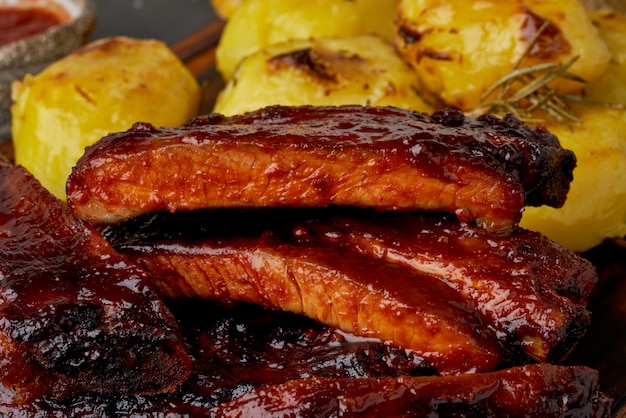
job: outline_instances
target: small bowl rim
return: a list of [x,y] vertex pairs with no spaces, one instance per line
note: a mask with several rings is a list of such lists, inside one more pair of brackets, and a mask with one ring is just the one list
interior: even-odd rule
[[[9,67],[11,63],[18,62],[15,60],[11,60],[10,57],[28,57],[27,50],[34,44],[44,44],[55,38],[55,34],[64,30],[69,26],[82,24],[92,25],[95,23],[96,7],[94,0],[36,0],[42,3],[49,2],[53,2],[60,5],[70,12],[70,20],[24,38],[19,39],[4,45],[0,46],[0,69]],[[0,7],[19,3],[22,0],[0,0]],[[73,4],[77,7],[72,11],[67,8],[67,4]],[[24,64],[28,64],[29,60],[21,61]],[[35,0],[27,0],[30,2]]]
[[[27,74],[36,74],[47,66],[85,44],[89,39],[95,25],[97,17],[97,8],[94,0],[44,0],[53,1],[58,4],[62,2],[75,4],[76,14],[68,21],[54,26],[46,30],[4,45],[0,47],[0,145],[10,139],[11,119],[10,109],[13,101],[11,95],[12,84],[16,81],[22,80]],[[0,0],[0,5],[8,4],[9,0]]]

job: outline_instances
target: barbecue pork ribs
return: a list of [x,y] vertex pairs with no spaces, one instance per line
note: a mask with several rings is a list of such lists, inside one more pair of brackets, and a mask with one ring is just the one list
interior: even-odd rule
[[[239,338],[215,339],[225,329],[242,333],[247,328],[234,324],[206,333],[199,329],[185,335],[193,366],[189,373],[189,357],[180,350],[185,378],[154,390],[161,393],[115,397],[105,391],[39,392],[21,402],[1,399],[7,412],[18,414],[51,411],[81,416],[83,404],[122,413],[217,416],[356,413],[414,415],[436,412],[472,416],[568,416],[608,416],[611,402],[599,392],[596,372],[583,366],[555,366],[584,333],[590,318],[585,306],[597,278],[593,266],[543,237],[517,227],[524,205],[563,205],[571,182],[576,157],[543,128],[531,128],[510,115],[501,119],[488,115],[474,119],[450,108],[428,115],[387,107],[272,107],[232,117],[213,115],[199,117],[178,128],[158,128],[141,122],[125,132],[111,134],[87,150],[68,179],[68,205],[77,216],[99,228],[109,242],[124,255],[108,255],[118,269],[137,270],[145,289],[153,288],[170,303],[187,303],[198,298],[251,303],[308,316],[334,339],[294,347],[271,331],[258,357],[283,373],[249,364],[251,352]],[[90,251],[91,240],[79,229],[75,242]],[[93,267],[107,276],[110,262]],[[375,353],[377,360],[363,362],[364,353]],[[166,322],[179,344],[180,339],[171,320]],[[201,308],[196,314],[203,318],[215,313]],[[81,288],[89,287],[80,275]],[[252,366],[261,374],[248,374]]]
[[13,403],[23,403],[46,396],[52,399],[59,399],[79,393],[116,394],[146,394],[174,390],[186,379],[190,371],[190,361],[173,316],[155,293],[148,287],[147,273],[115,250],[90,226],[74,218],[67,206],[47,191],[23,167],[14,167],[2,159],[0,168],[0,381],[7,389]]
[[388,107],[286,107],[274,106],[247,114],[229,117],[214,115],[198,118],[179,128],[159,128],[146,124],[137,124],[127,132],[111,134],[87,149],[70,176],[67,189],[68,202],[80,217],[96,225],[111,224],[145,213],[163,210],[176,211],[223,207],[312,207],[334,205],[372,207],[381,210],[440,210],[455,213],[461,221],[474,221],[495,233],[509,233],[520,218],[523,205],[563,205],[575,165],[575,154],[562,148],[556,138],[544,129],[531,128],[513,117],[497,118],[489,115],[474,120],[455,110],[439,111],[432,116]]
[[[304,314],[334,326],[344,326],[349,332],[391,339],[402,345],[434,354],[438,351],[417,341],[422,330],[424,340],[433,340],[433,327],[442,331],[446,315],[451,315],[450,332],[459,338],[446,339],[449,344],[465,335],[468,339],[473,333],[459,329],[461,323],[471,324],[471,328],[484,325],[493,332],[481,337],[498,338],[502,344],[542,361],[555,361],[563,357],[586,331],[591,317],[584,306],[597,276],[590,262],[535,233],[520,229],[507,236],[492,237],[482,229],[461,223],[449,214],[420,212],[380,212],[351,208],[291,209],[209,210],[175,214],[162,213],[138,218],[106,229],[105,236],[115,248],[154,273],[155,285],[163,295],[173,298],[190,297],[241,300]],[[409,321],[409,310],[425,322]],[[437,325],[427,312],[441,316]],[[365,321],[368,315],[373,315],[368,325],[357,320]],[[447,351],[446,359],[452,358],[452,351]],[[383,326],[389,329],[376,334]],[[470,341],[482,340],[475,335]]]

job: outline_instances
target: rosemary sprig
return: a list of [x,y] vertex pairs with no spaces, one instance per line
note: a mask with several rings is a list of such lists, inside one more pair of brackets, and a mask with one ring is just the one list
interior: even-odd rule
[[[612,108],[624,109],[623,105],[591,100],[579,95],[560,95],[556,89],[549,87],[549,83],[558,78],[566,79],[583,84],[588,82],[567,70],[579,59],[578,55],[563,63],[544,63],[525,67],[521,66],[523,61],[529,54],[538,41],[541,34],[550,23],[546,21],[538,30],[514,65],[513,70],[499,80],[483,94],[473,114],[491,113],[498,114],[512,113],[520,119],[530,123],[540,123],[545,121],[536,116],[536,112],[542,111],[556,121],[571,127],[571,123],[580,123],[580,119],[567,102],[574,102],[592,105],[597,105]],[[495,98],[489,99],[496,93]]]

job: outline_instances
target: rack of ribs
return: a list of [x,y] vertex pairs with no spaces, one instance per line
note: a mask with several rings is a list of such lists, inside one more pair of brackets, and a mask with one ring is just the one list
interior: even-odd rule
[[[78,218],[100,230],[111,246],[149,273],[145,283],[169,302],[208,299],[231,303],[249,303],[308,317],[317,323],[379,347],[397,347],[421,365],[408,373],[352,376],[287,373],[237,389],[219,373],[193,374],[203,366],[200,353],[192,353],[193,371],[175,393],[148,395],[128,404],[137,411],[224,416],[249,413],[270,416],[284,412],[307,414],[366,408],[370,415],[393,412],[425,415],[433,410],[470,415],[575,414],[606,415],[611,403],[597,391],[597,373],[585,367],[555,366],[588,329],[590,315],[585,307],[597,275],[590,264],[538,234],[518,228],[523,207],[564,204],[576,162],[573,152],[561,148],[557,138],[542,128],[531,128],[512,116],[472,118],[450,108],[428,115],[386,106],[293,107],[273,106],[253,112],[227,117],[215,114],[198,117],[177,128],[160,128],[141,122],[124,132],[110,134],[88,148],[67,180],[67,205]],[[211,403],[196,382],[225,383],[224,393],[242,395]],[[28,403],[33,409],[68,405],[64,400]],[[111,395],[86,393],[95,402],[111,403]],[[284,343],[273,338],[269,351]]]
[[67,206],[48,192],[24,168],[12,166],[2,159],[0,167],[0,381],[6,389],[2,396],[10,398],[12,404],[21,404],[45,396],[51,399],[60,399],[80,393],[115,394],[159,393],[176,389],[187,377],[190,371],[190,361],[172,314],[148,286],[147,273],[124,256],[118,253],[90,226],[74,218]]
[[381,339],[415,351],[441,373],[454,373],[493,370],[502,361],[502,351],[492,334],[472,312],[471,305],[446,285],[416,274],[404,266],[379,263],[372,259],[338,249],[331,251],[317,245],[297,245],[263,237],[257,240],[208,240],[200,245],[189,246],[182,242],[170,246],[166,244],[152,246],[148,257],[132,257],[151,270],[155,279],[155,285],[164,297],[197,297],[211,299],[242,301],[304,315],[321,322],[361,336]]
[[450,215],[425,213],[369,213],[365,216],[352,213],[347,216],[332,216],[326,219],[310,221],[300,225],[293,231],[301,236],[311,236],[323,245],[337,245],[390,262],[408,266],[446,284],[455,289],[473,304],[476,313],[484,323],[492,327],[505,345],[515,345],[535,360],[544,361],[559,361],[585,333],[590,323],[590,316],[585,307],[593,286],[597,281],[597,274],[590,262],[536,233],[517,228],[511,235],[490,238],[482,229],[461,224]]
[[128,131],[109,135],[87,149],[70,176],[67,188],[68,202],[78,216],[95,225],[113,224],[145,213],[166,210],[170,212],[222,207],[314,207],[336,205],[371,207],[380,210],[409,210],[420,209],[452,212],[463,222],[473,221],[496,234],[508,234],[519,220],[524,205],[563,205],[568,191],[576,161],[573,153],[561,147],[556,137],[544,129],[530,127],[511,116],[500,119],[489,115],[474,119],[451,109],[429,115],[388,107],[343,106],[339,107],[272,107],[242,115],[229,117],[214,115],[198,118],[179,128],[159,128],[140,122]]
[[[588,327],[590,318],[584,304],[573,301],[585,301],[598,276],[590,263],[536,233],[520,229],[507,237],[492,237],[480,228],[461,224],[453,216],[424,212],[382,213],[358,209],[329,208],[325,209],[243,210],[211,210],[177,214],[162,213],[141,217],[106,230],[105,237],[120,251],[155,274],[157,288],[168,297],[197,297],[245,300],[278,308],[299,311],[323,321],[336,321],[340,319],[319,312],[348,299],[339,290],[345,285],[353,298],[360,294],[354,287],[358,280],[365,289],[359,304],[342,309],[364,319],[368,314],[388,319],[375,319],[376,327],[393,319],[396,332],[404,328],[409,335],[420,334],[415,323],[400,321],[400,314],[390,316],[382,296],[401,288],[400,296],[392,303],[409,306],[421,315],[419,308],[435,302],[469,308],[482,324],[492,330],[503,346],[541,361],[561,359],[582,336]],[[347,330],[359,333],[352,324],[332,322],[334,326],[348,326]],[[421,297],[410,301],[406,298],[414,289]],[[368,281],[370,276],[378,278],[375,285]],[[306,261],[307,270],[300,266]]]
[[420,357],[399,347],[368,339],[360,339],[303,317],[278,311],[271,311],[249,304],[226,305],[209,301],[180,301],[169,301],[168,305],[177,319],[193,360],[191,375],[174,393],[145,396],[107,396],[88,394],[58,401],[43,399],[19,406],[3,400],[0,389],[0,415],[15,418],[30,418],[39,416],[88,417],[119,417],[149,416],[186,417],[205,416],[208,409],[233,400],[254,388],[283,383],[289,380],[313,377],[329,377],[361,378],[433,375],[433,369]]
[[191,377],[174,393],[148,396],[104,396],[84,395],[65,401],[39,400],[26,405],[13,405],[3,402],[0,390],[0,413],[15,418],[30,418],[36,416],[69,416],[80,418],[99,416],[119,416],[130,417],[163,416],[178,418],[193,416],[250,416],[259,417],[282,416],[427,416],[433,412],[443,416],[523,416],[558,417],[563,416],[608,417],[611,403],[599,390],[597,372],[585,367],[559,366],[543,363],[480,374],[438,377],[419,357],[400,348],[368,339],[360,339],[300,316],[244,304],[231,306],[199,300],[168,302],[179,323],[193,358]]

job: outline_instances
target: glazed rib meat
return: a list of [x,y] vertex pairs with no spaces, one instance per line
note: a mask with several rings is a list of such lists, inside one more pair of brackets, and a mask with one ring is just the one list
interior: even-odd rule
[[429,416],[452,417],[563,417],[567,416],[586,417],[610,417],[610,403],[598,390],[598,377],[596,372],[586,367],[563,367],[543,363],[488,373],[440,377],[415,377],[352,379],[308,379],[289,381],[284,384],[261,388],[248,393],[229,403],[211,409],[211,417],[273,417],[286,415],[303,416],[425,417]]
[[288,416],[303,417],[325,417],[329,416],[356,417],[451,417],[482,418],[489,417],[530,418],[563,418],[567,417],[594,418],[610,418],[612,401],[600,392],[597,372],[584,366],[556,366],[547,362],[486,373],[438,377],[434,376],[411,376],[368,378],[324,378],[316,377],[286,381],[285,383],[258,387],[229,402],[212,407],[206,407],[176,399],[141,397],[119,399],[115,401],[89,397],[80,399],[70,405],[54,405],[39,403],[22,406],[0,405],[0,412],[14,418],[30,418],[38,416],[70,416],[76,418],[92,418],[96,416],[112,416],[129,418],[160,417],[176,418],[203,417],[263,418]]
[[451,416],[598,417],[609,417],[611,402],[598,390],[598,373],[585,367],[569,367],[539,364],[490,373],[458,376],[432,377],[418,359],[401,349],[363,339],[345,338],[342,333],[296,315],[245,305],[224,308],[206,301],[175,301],[173,307],[194,358],[191,378],[175,394],[140,397],[106,397],[84,396],[63,402],[37,402],[21,406],[0,404],[0,413],[16,418],[30,418],[36,416],[69,416],[80,418],[99,416],[183,418],[198,416],[375,416]]
[[562,148],[555,137],[545,130],[532,128],[510,116],[500,119],[488,115],[475,120],[453,110],[440,111],[431,116],[388,107],[286,107],[274,106],[241,116],[225,117],[218,115],[198,118],[179,128],[159,128],[139,123],[128,131],[107,136],[86,151],[68,180],[68,202],[78,216],[96,225],[113,224],[145,213],[166,210],[173,212],[215,207],[312,207],[334,205],[372,207],[381,210],[427,209],[454,212],[461,221],[475,221],[494,233],[508,233],[519,220],[524,205],[563,205],[576,161],[573,153]]
[[189,375],[190,361],[173,316],[147,284],[147,274],[124,256],[119,254],[91,227],[75,219],[66,205],[47,192],[25,169],[0,161],[0,350],[0,381],[8,390],[13,403],[23,403],[46,396],[50,399],[59,399],[79,393],[119,394],[156,393],[175,389]]
[[186,300],[168,302],[180,324],[181,330],[193,359],[191,375],[174,393],[145,396],[104,396],[84,395],[60,401],[39,400],[24,406],[17,406],[3,400],[0,389],[0,415],[14,418],[51,417],[129,417],[134,413],[142,417],[203,417],[209,408],[228,402],[255,388],[284,383],[288,380],[315,377],[365,378],[399,376],[432,375],[433,371],[423,359],[404,349],[377,341],[355,337],[298,315],[269,310],[254,305],[240,304],[228,306],[203,300]]
[[[156,286],[165,298],[197,297],[211,299],[243,301],[305,315],[321,322],[361,336],[378,338],[414,350],[441,373],[450,373],[491,370],[498,366],[502,356],[501,349],[493,334],[474,313],[474,304],[448,285],[414,269],[395,263],[389,263],[339,247],[333,247],[261,229],[258,225],[256,234],[215,236],[199,240],[185,238],[146,242],[135,241],[120,245],[120,240],[107,235],[119,250],[153,273]],[[232,223],[218,221],[227,227],[238,228]]]
[[[415,351],[441,374],[488,370],[494,369],[500,363],[502,352],[495,339],[475,316],[466,302],[446,286],[432,281],[401,266],[377,263],[368,258],[341,251],[331,251],[315,245],[282,245],[264,240],[259,242],[241,242],[205,244],[202,248],[190,247],[189,253],[169,254],[159,259],[159,251],[178,251],[181,247],[158,246],[147,259],[139,259],[158,275],[158,285],[168,297],[189,296],[244,301],[306,315],[321,322],[361,336],[378,338]],[[197,256],[199,251],[211,256],[201,258]]]
[[191,376],[176,394],[165,398],[194,399],[194,404],[213,406],[232,400],[253,388],[282,383],[294,379],[315,377],[369,378],[367,377],[432,375],[436,372],[424,359],[410,350],[374,339],[358,337],[315,321],[303,316],[244,303],[228,304],[213,301],[184,299],[167,301],[179,322],[194,360]]
[[310,235],[323,245],[338,245],[357,252],[411,267],[451,286],[473,303],[475,310],[484,322],[496,330],[503,343],[516,345],[532,358],[541,361],[559,361],[585,333],[590,323],[590,316],[585,308],[590,292],[597,280],[595,269],[588,261],[536,233],[519,229],[505,237],[489,237],[481,230],[458,222],[448,215],[420,213],[384,213],[367,217],[351,216],[335,216],[328,219],[308,222],[296,231],[301,235]]
[[[495,237],[476,227],[458,222],[452,215],[444,213],[412,212],[394,212],[380,213],[371,211],[334,209],[321,211],[272,213],[259,211],[251,212],[251,222],[264,222],[256,219],[274,218],[275,227],[289,227],[304,226],[307,233],[326,244],[335,243],[391,261],[406,264],[418,270],[438,275],[474,275],[484,277],[497,277],[501,280],[513,281],[521,277],[529,280],[529,285],[538,291],[551,290],[578,305],[585,306],[598,279],[594,266],[587,260],[538,233],[517,227],[510,235]],[[199,213],[193,217],[195,225],[202,225],[200,218],[211,218]],[[238,222],[243,222],[243,216],[224,213],[225,217],[237,217]]]
[[329,208],[325,209],[294,209],[216,210],[177,214],[160,213],[139,218],[108,229],[105,236],[116,248],[161,274],[162,263],[194,283],[211,279],[198,272],[187,278],[189,271],[200,271],[202,267],[184,268],[185,263],[192,263],[196,266],[207,265],[204,241],[227,242],[233,253],[238,250],[228,241],[237,236],[256,239],[266,233],[297,241],[312,242],[330,252],[339,251],[341,262],[355,253],[380,264],[402,265],[417,272],[422,278],[446,286],[472,308],[481,321],[495,332],[502,344],[542,361],[560,359],[582,336],[588,328],[590,317],[584,306],[597,277],[595,270],[589,262],[536,233],[520,229],[508,236],[494,237],[477,227],[460,223],[450,214],[419,212],[379,212],[350,208]]

